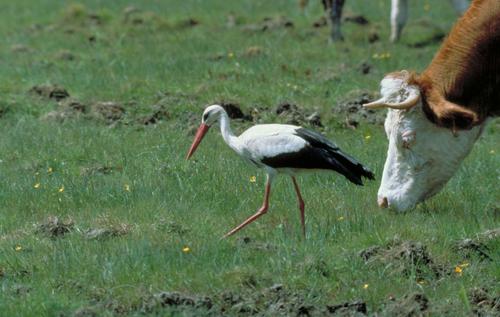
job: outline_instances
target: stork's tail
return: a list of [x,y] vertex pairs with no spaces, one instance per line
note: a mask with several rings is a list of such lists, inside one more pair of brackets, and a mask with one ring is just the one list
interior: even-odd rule
[[355,184],[363,186],[362,177],[372,180],[376,179],[375,178],[373,172],[368,169],[355,159],[349,155],[343,152],[339,149],[334,150],[330,150],[331,163],[335,168],[335,170],[343,175],[350,181]]

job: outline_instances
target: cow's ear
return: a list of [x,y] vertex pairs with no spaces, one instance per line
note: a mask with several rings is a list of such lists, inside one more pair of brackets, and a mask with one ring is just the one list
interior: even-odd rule
[[443,97],[439,102],[433,109],[435,117],[440,125],[450,128],[455,129],[470,129],[479,122],[479,119],[477,113],[451,102],[446,100]]

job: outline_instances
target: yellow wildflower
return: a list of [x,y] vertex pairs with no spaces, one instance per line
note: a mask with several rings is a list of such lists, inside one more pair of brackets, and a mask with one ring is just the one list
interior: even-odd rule
[[53,168],[51,167],[50,166],[47,170],[47,174],[48,172],[49,174],[53,172]]
[[191,252],[191,250],[188,246],[184,246],[186,247],[183,247],[182,251],[183,253],[187,253]]
[[64,185],[62,185],[58,190],[59,193],[63,193],[65,189]]
[[369,140],[371,137],[371,135],[366,135],[365,138],[367,140]]
[[463,270],[460,266],[456,266],[454,270],[454,272],[458,274],[458,275],[462,275]]
[[251,183],[255,183],[256,181],[256,176],[251,176],[249,180]]
[[124,190],[128,192],[130,192],[131,191],[130,186],[129,184],[125,184],[124,186]]
[[22,250],[22,247],[20,245],[16,245],[15,247],[15,251],[19,251],[18,252]]
[[363,287],[363,289],[368,289],[369,285],[370,284],[364,284]]
[[35,183],[33,187],[36,189],[38,189],[42,186],[41,185],[40,183],[36,183],[36,185]]
[[345,219],[343,218],[345,217],[341,216],[336,219],[339,221],[341,221]]

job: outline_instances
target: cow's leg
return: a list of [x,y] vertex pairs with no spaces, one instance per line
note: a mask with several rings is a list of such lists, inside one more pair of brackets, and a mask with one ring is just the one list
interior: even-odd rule
[[390,38],[391,42],[398,42],[403,28],[407,21],[408,15],[408,0],[391,0],[391,34]]
[[341,30],[341,22],[343,6],[344,6],[345,0],[327,0],[323,3],[328,2],[330,18],[332,26],[331,31],[331,37],[332,41],[344,40],[343,39],[342,33]]
[[468,0],[450,0],[450,1],[458,15],[462,15],[467,9],[469,5]]

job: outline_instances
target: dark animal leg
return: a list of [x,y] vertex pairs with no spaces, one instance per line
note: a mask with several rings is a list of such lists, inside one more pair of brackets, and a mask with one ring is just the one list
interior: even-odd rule
[[341,24],[342,12],[345,0],[322,0],[325,11],[327,11],[330,17],[332,27],[331,36],[331,41],[342,41],[343,37],[341,31]]
[[301,218],[301,222],[302,232],[305,239],[305,204],[302,198],[297,182],[294,176],[290,177],[292,178],[293,183],[298,199],[300,214]]

